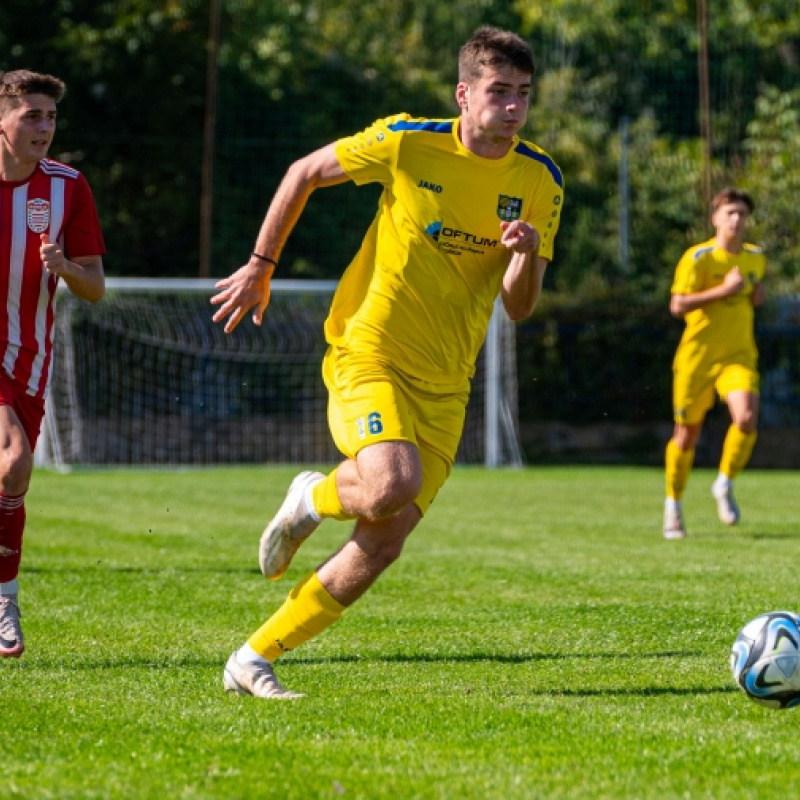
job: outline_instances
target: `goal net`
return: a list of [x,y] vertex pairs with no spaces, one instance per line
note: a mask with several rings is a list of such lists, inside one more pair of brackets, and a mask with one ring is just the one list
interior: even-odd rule
[[[273,280],[270,304],[260,328],[247,318],[229,335],[212,321],[214,280],[146,279],[108,279],[105,299],[95,306],[78,300],[67,291],[57,293],[53,372],[44,425],[36,456],[38,465],[67,469],[79,465],[213,465],[255,463],[337,463],[341,458],[327,430],[327,394],[321,376],[321,361],[326,348],[323,327],[336,282]],[[518,439],[515,328],[498,304],[478,364],[457,461],[464,464],[519,465],[523,462]]]

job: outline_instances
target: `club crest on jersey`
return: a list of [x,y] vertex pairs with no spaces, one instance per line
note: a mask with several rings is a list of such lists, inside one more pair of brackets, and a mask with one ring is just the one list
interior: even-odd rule
[[522,198],[503,195],[499,195],[497,210],[498,217],[502,220],[507,221],[512,221],[520,218],[522,203]]
[[50,202],[41,198],[37,198],[27,201],[27,224],[30,230],[36,233],[43,233],[48,229],[50,221]]

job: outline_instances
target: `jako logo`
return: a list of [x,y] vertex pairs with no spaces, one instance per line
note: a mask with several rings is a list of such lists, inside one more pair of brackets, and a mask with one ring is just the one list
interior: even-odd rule
[[442,185],[433,184],[423,180],[418,183],[418,188],[422,188],[437,193],[442,193],[443,189]]

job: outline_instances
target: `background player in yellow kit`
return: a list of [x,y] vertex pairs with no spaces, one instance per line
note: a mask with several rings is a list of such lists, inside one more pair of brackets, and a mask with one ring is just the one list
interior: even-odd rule
[[269,282],[284,244],[314,190],[347,181],[380,183],[383,187],[377,215],[339,285],[324,329],[329,346],[322,370],[329,393],[328,418],[333,438],[347,459],[328,475],[306,471],[295,478],[279,511],[261,536],[260,569],[269,579],[281,578],[300,543],[327,517],[356,521],[350,540],[293,588],[283,606],[229,659],[222,677],[226,690],[263,697],[296,697],[276,680],[271,662],[333,624],[400,554],[405,540],[426,512],[451,471],[460,439],[474,366],[498,294],[512,320],[527,318],[538,300],[545,268],[552,256],[563,196],[562,174],[546,152],[516,136],[527,118],[534,65],[530,47],[515,34],[484,26],[460,50],[456,100],[461,111],[457,119],[423,120],[401,114],[377,121],[363,132],[337,141],[292,164],[269,207],[249,262],[217,285],[215,322],[228,318],[224,330],[231,331],[251,308],[257,325],[269,301]]
[[678,264],[671,292],[670,310],[673,315],[685,317],[686,327],[674,359],[673,403],[675,424],[673,436],[666,448],[666,497],[663,532],[666,539],[680,539],[686,536],[681,500],[691,469],[696,445],[706,413],[713,406],[716,392],[727,404],[731,417],[731,424],[726,435],[717,478],[712,487],[720,520],[727,525],[737,524],[740,514],[732,493],[733,481],[748,462],[755,442],[759,400],[759,378],[757,370],[757,351],[754,339],[754,307],[764,303],[765,293],[762,282],[766,259],[759,248],[744,241],[746,227],[754,206],[752,198],[744,191],[728,188],[718,193],[712,201],[712,221],[716,234],[714,238],[687,250]]

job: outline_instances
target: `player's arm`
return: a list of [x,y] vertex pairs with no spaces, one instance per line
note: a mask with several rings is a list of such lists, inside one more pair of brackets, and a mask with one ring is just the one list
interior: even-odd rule
[[679,293],[672,293],[670,300],[670,311],[673,316],[680,317],[691,311],[704,307],[712,303],[740,292],[745,286],[745,280],[738,267],[733,267],[725,276],[722,283],[714,287],[697,292],[683,294]]
[[105,292],[105,278],[101,255],[76,256],[71,259],[67,259],[59,243],[51,243],[47,235],[42,233],[41,238],[40,255],[43,265],[50,274],[57,276],[64,281],[72,294],[81,299],[94,303],[98,302],[103,296]]
[[217,282],[216,287],[222,290],[210,300],[219,307],[212,319],[217,323],[227,318],[224,331],[230,333],[250,309],[254,309],[253,320],[256,325],[260,325],[270,297],[270,281],[285,243],[302,213],[311,194],[318,188],[336,185],[350,180],[339,163],[332,143],[293,163],[282,180],[270,204],[256,240],[253,253],[247,263],[227,278]]
[[751,297],[751,302],[754,307],[758,307],[764,304],[766,300],[766,290],[762,282],[756,282],[753,287],[753,291]]
[[520,220],[509,223],[505,222],[501,224],[503,232],[501,242],[512,251],[512,257],[504,276],[501,295],[504,306],[510,318],[515,322],[527,318],[533,311],[541,293],[543,278],[549,260],[539,255],[539,235],[535,228],[528,223]]

